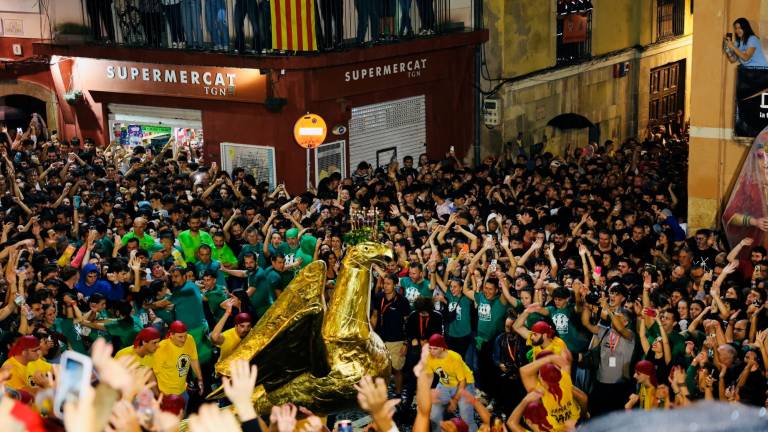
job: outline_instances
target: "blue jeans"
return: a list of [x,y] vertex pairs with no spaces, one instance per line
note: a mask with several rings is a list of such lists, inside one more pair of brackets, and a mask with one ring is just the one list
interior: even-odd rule
[[225,0],[207,0],[205,6],[205,14],[207,27],[211,37],[211,42],[216,46],[222,46],[226,48],[229,46],[229,36],[227,18],[227,13]]
[[186,37],[187,46],[191,48],[202,48],[203,44],[203,35],[201,17],[202,13],[201,0],[182,0],[181,5],[181,9],[182,21]]
[[[436,388],[438,403],[433,403],[431,408],[430,419],[433,431],[440,431],[440,423],[443,419],[444,411],[451,398],[455,397],[458,387],[450,387],[439,383]],[[474,419],[474,407],[462,397],[458,403],[459,415],[467,424],[470,432],[476,432],[477,428]],[[470,394],[474,395],[475,391],[475,384],[467,384],[465,387]]]
[[413,29],[411,21],[410,12],[411,8],[412,0],[399,0],[400,7],[401,11],[401,23],[399,33],[402,36],[413,33]]

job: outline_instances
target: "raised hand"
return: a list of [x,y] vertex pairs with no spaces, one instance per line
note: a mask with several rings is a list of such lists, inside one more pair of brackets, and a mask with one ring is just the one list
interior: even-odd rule
[[293,432],[297,423],[296,419],[297,409],[293,404],[287,404],[280,406],[273,406],[270,416],[270,430],[278,432]]
[[[230,367],[231,377],[223,377],[222,382],[224,391],[227,397],[239,411],[243,406],[252,406],[251,399],[256,383],[258,373],[256,365],[249,365],[247,361],[243,360],[237,360],[232,362]],[[231,312],[231,303],[227,310]]]

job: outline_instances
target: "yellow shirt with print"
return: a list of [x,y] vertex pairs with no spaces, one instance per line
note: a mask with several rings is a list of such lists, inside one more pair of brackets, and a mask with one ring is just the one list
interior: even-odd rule
[[553,427],[555,431],[563,431],[567,430],[579,419],[580,413],[580,408],[577,402],[573,397],[573,385],[569,374],[563,372],[559,385],[562,392],[562,398],[558,401],[554,394],[548,390],[548,385],[538,380],[537,387],[543,391],[542,402],[547,412],[547,418],[549,422]]
[[141,366],[152,369],[153,356],[152,354],[148,354],[141,358],[135,351],[134,346],[127,346],[117,352],[114,358],[118,359],[122,357],[130,357]]
[[239,344],[241,340],[237,333],[235,328],[232,328],[222,333],[222,337],[224,340],[220,347],[220,355],[219,360],[225,359],[228,355],[232,353]]
[[198,359],[196,344],[192,337],[188,336],[183,346],[179,347],[172,343],[170,339],[166,339],[160,342],[158,348],[153,357],[154,358],[152,368],[157,379],[159,389],[162,393],[179,395],[185,392],[187,388],[186,378],[191,366],[191,361]]
[[465,385],[474,383],[473,374],[460,355],[454,351],[446,350],[446,355],[442,358],[436,358],[429,354],[426,365],[427,370],[438,375],[440,383],[449,387],[457,387],[460,381],[465,381]]
[[10,378],[4,383],[5,387],[18,391],[23,390],[28,387],[27,382],[27,368],[12,356],[3,363],[2,368],[10,370]]
[[53,369],[51,364],[46,361],[42,358],[28,363],[26,367],[27,371],[27,386],[32,389],[36,389],[39,387],[34,382],[33,378],[36,373],[40,372],[44,375],[49,372]]
[[533,354],[533,360],[535,360],[538,354],[543,351],[551,351],[553,354],[558,355],[567,350],[567,346],[563,340],[559,337],[555,337],[550,344],[550,345],[545,348],[540,345],[538,346],[534,346],[531,340],[531,336],[529,335],[526,343],[528,346],[532,346]]

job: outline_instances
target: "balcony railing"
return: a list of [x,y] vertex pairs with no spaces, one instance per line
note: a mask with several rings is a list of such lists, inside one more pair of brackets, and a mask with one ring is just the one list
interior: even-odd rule
[[657,40],[663,40],[679,36],[684,34],[685,4],[684,0],[657,0]]
[[[251,55],[299,54],[305,51],[328,51],[393,42],[473,29],[473,2],[482,0],[314,0],[314,27],[310,21],[296,18],[292,27],[300,29],[293,36],[308,41],[314,33],[316,43],[313,47],[304,42],[304,49],[292,50],[273,45],[272,31],[276,25],[285,42],[292,17],[307,13],[306,0],[117,0],[113,2],[82,0],[84,26],[89,34],[79,39],[87,43],[114,44],[145,48],[165,48],[224,52]],[[290,18],[272,23],[270,1],[283,5],[285,16]],[[60,36],[59,41],[74,42]]]

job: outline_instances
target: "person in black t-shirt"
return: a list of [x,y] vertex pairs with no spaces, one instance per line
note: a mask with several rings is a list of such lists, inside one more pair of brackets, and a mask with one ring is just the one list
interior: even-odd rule
[[395,389],[398,394],[402,388],[402,376],[401,371],[405,363],[407,344],[405,330],[405,323],[410,313],[410,305],[406,299],[396,292],[398,277],[388,274],[383,276],[382,290],[375,296],[372,307],[371,325],[384,342],[390,354],[393,375],[395,382]]

